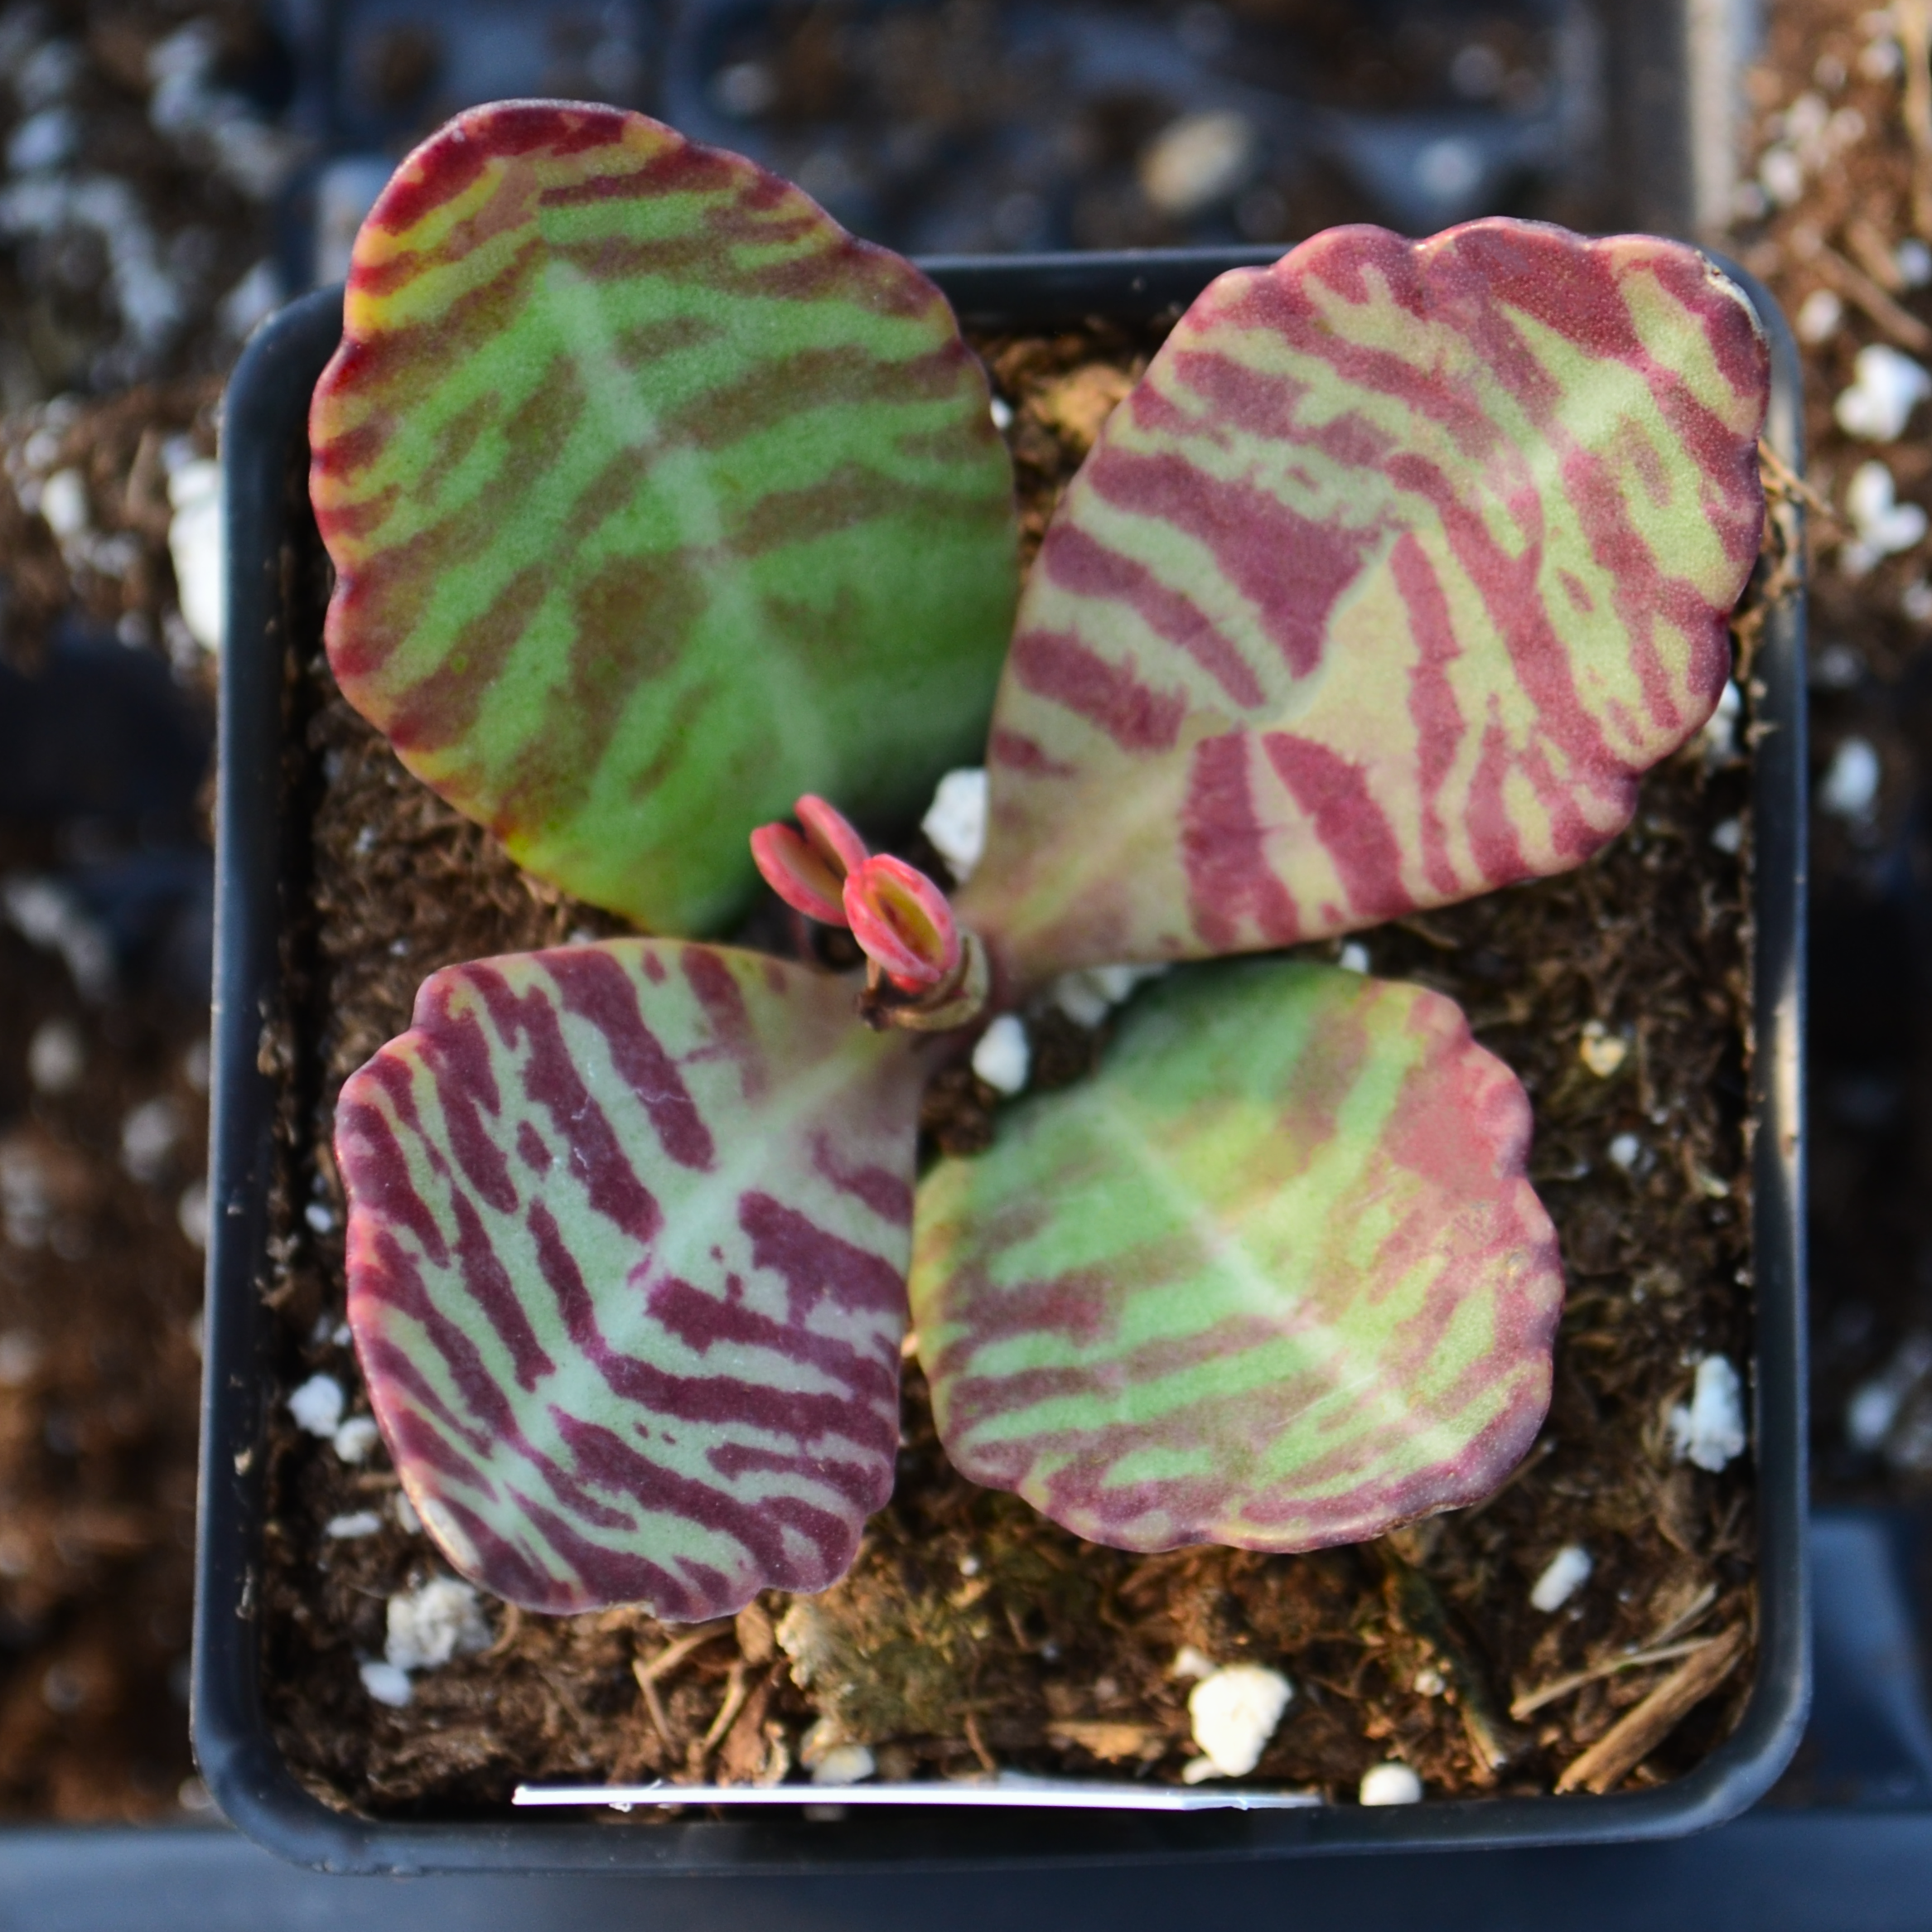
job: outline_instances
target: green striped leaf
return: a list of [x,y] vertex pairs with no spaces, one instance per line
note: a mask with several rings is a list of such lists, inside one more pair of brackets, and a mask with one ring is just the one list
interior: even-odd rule
[[1639,774],[1702,727],[1730,671],[1726,621],[1758,556],[1763,509],[1755,448],[1769,393],[1767,349],[1744,296],[1693,249],[1645,236],[1591,242],[1543,225],[1485,220],[1416,244],[1366,226],[1320,234],[1272,267],[1223,276],[1193,306],[1107,427],[1060,505],[1027,582],[991,732],[988,850],[960,899],[961,919],[986,937],[1010,987],[1073,966],[1263,949],[1345,930],[1577,865],[1629,822]]
[[920,1186],[910,1293],[941,1441],[963,1475],[1017,1493],[1055,1521],[1093,1541],[1143,1551],[1202,1541],[1285,1551],[1356,1540],[1488,1494],[1527,1449],[1546,1409],[1563,1282],[1553,1228],[1525,1179],[1529,1105],[1512,1075],[1472,1039],[1461,1012],[1442,995],[1309,964],[1267,960],[1187,968],[1137,997],[1092,1080],[1006,1109],[990,1152],[941,1162]]
[[338,579],[327,621],[329,655],[344,692],[431,788],[494,832],[525,867],[654,930],[714,930],[740,909],[756,882],[746,840],[804,791],[828,794],[861,822],[915,818],[941,770],[977,757],[1010,627],[1017,577],[1011,465],[991,423],[985,379],[939,291],[902,259],[850,237],[800,192],[742,157],[702,147],[643,117],[595,107],[526,102],[475,109],[450,124],[405,161],[358,236],[347,289],[345,341],[315,394],[311,494]]
[[670,941],[621,940],[477,962],[437,973],[423,985],[411,1026],[344,1084],[335,1145],[348,1197],[349,1319],[379,1424],[422,1521],[458,1570],[505,1598],[552,1613],[635,1602],[676,1620],[732,1612],[762,1587],[817,1591],[844,1572],[866,1516],[887,1500],[894,1471],[917,1108],[927,1069],[902,1034],[877,1035],[854,1021],[855,984],[746,952]]

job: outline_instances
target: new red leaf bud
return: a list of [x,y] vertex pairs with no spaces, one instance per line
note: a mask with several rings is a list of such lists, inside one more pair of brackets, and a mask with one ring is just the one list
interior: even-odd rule
[[751,849],[758,869],[768,884],[788,906],[816,920],[843,927],[847,922],[841,902],[841,877],[808,840],[789,825],[772,823],[753,830],[750,837]]
[[843,896],[846,919],[862,949],[901,991],[915,992],[941,984],[957,971],[961,954],[961,934],[943,891],[923,873],[894,857],[881,855],[868,858],[846,878]]

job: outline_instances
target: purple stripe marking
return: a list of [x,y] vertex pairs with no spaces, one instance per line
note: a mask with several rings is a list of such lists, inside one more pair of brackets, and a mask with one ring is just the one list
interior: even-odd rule
[[[695,1061],[723,1055],[736,1061],[739,1070],[741,1098],[748,1104],[761,1099],[770,1084],[763,1052],[741,991],[730,968],[708,947],[691,944],[682,949],[679,962],[689,989],[704,1012],[713,1036],[712,1044],[691,1055]],[[775,991],[785,991],[785,976],[767,962],[766,980]]]
[[613,1392],[659,1415],[713,1426],[758,1430],[804,1444],[832,1439],[850,1442],[863,1453],[893,1455],[896,1447],[896,1419],[863,1408],[848,1398],[807,1393],[721,1374],[704,1377],[681,1376],[611,1349],[601,1333],[581,1271],[546,1207],[533,1201],[527,1217],[544,1277],[554,1295],[572,1342],[594,1365]]
[[[365,1077],[383,1064],[379,1058],[345,1084],[336,1111],[336,1144],[338,1162],[350,1196],[378,1220],[408,1229],[433,1265],[446,1266],[449,1258],[446,1240],[430,1210],[412,1181],[406,1157],[387,1117],[378,1106],[357,1097]],[[433,1160],[441,1161],[433,1147],[427,1148]]]
[[664,1151],[677,1164],[699,1171],[709,1171],[716,1162],[713,1139],[674,1061],[643,1018],[635,982],[611,954],[588,947],[551,951],[543,955],[543,965],[561,993],[565,1009],[592,1022],[604,1037],[616,1067],[645,1110]]
[[1191,658],[1215,680],[1233,703],[1248,708],[1258,708],[1266,697],[1254,673],[1234,643],[1223,635],[1188,595],[1169,588],[1143,564],[1109,548],[1075,523],[1060,523],[1049,531],[1037,566],[1055,583],[1078,596],[1126,604],[1157,634]]
[[681,1580],[635,1552],[616,1550],[582,1535],[568,1521],[532,1500],[519,1500],[531,1524],[571,1571],[568,1578],[543,1573],[543,1584],[529,1600],[554,1614],[567,1614],[596,1603],[620,1602],[644,1603],[660,1616],[681,1620],[699,1619],[726,1606],[699,1598]]
[[519,997],[499,969],[480,962],[465,968],[489,1007],[500,1038],[513,1047],[521,1035],[529,1045],[522,1080],[527,1098],[546,1108],[568,1149],[568,1167],[585,1186],[591,1205],[641,1244],[650,1244],[661,1229],[664,1220],[656,1203],[623,1152],[607,1118],[589,1092],[572,1062],[554,1007],[537,988]]
[[752,1241],[755,1265],[778,1273],[788,1283],[788,1308],[794,1325],[802,1325],[816,1301],[827,1297],[843,1310],[896,1314],[905,1309],[906,1285],[903,1276],[884,1259],[819,1228],[806,1216],[759,1191],[747,1191],[741,1199],[738,1224]]
[[482,1118],[483,1113],[500,1117],[500,1098],[481,1022],[474,1011],[455,1015],[450,1009],[452,986],[445,982],[429,1015],[419,1011],[416,1026],[426,1071],[432,1080],[451,1148],[463,1174],[483,1200],[499,1214],[514,1214],[519,1202],[505,1157]]
[[432,1302],[417,1264],[387,1228],[378,1228],[374,1239],[374,1253],[351,1258],[350,1287],[351,1298],[363,1293],[414,1321],[448,1368],[457,1390],[473,1417],[493,1438],[514,1438],[515,1420],[507,1398],[468,1334]]
[[872,1164],[849,1169],[842,1165],[829,1135],[821,1133],[813,1137],[813,1165],[815,1171],[840,1191],[857,1198],[880,1218],[896,1226],[910,1227],[913,1220],[914,1194],[909,1180],[884,1167]]
[[452,1190],[452,1204],[460,1231],[456,1253],[466,1290],[511,1355],[516,1382],[524,1391],[533,1390],[541,1377],[556,1373],[556,1366],[537,1339],[510,1276],[472,1203],[460,1191]]
[[865,1354],[836,1337],[817,1333],[795,1323],[783,1323],[746,1307],[740,1300],[719,1298],[678,1278],[667,1277],[652,1284],[647,1297],[647,1311],[664,1331],[694,1351],[703,1355],[714,1347],[730,1349],[762,1348],[811,1367],[847,1386],[854,1399],[877,1408],[896,1406],[897,1378],[882,1344]]
[[[746,1551],[774,1587],[813,1590],[840,1572],[856,1548],[861,1524],[792,1496],[766,1496],[751,1504],[742,1503],[725,1490],[683,1476],[650,1460],[608,1429],[555,1412],[558,1425],[587,1481],[637,1498],[648,1507],[683,1518],[711,1534],[728,1537]],[[820,1561],[817,1569],[795,1554],[787,1529],[795,1531],[816,1549]]]

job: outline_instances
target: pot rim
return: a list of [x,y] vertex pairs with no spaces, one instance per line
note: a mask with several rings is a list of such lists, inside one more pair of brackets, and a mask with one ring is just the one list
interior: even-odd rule
[[[266,1256],[276,1086],[263,1036],[280,975],[277,877],[283,851],[281,548],[292,520],[287,458],[306,429],[309,392],[341,338],[341,288],[301,297],[259,329],[230,377],[222,423],[229,618],[221,661],[208,1272],[191,1733],[204,1779],[226,1817],[273,1852],[317,1869],[356,1873],[635,1872],[735,1874],[1218,1861],[1375,1850],[1476,1849],[1664,1838],[1710,1828],[1742,1812],[1768,1790],[1795,1750],[1809,1705],[1803,1133],[1807,787],[1803,579],[1770,606],[1752,673],[1760,732],[1753,761],[1752,1264],[1755,1286],[1752,1436],[1758,1477],[1758,1649],[1751,1698],[1735,1732],[1691,1774],[1649,1791],[1603,1796],[1456,1799],[1389,1809],[1288,1804],[1263,1791],[1188,1792],[1188,1811],[1149,1809],[1141,1786],[1130,1811],[1098,1780],[1083,1802],[1055,1782],[1025,1804],[1020,1787],[979,1787],[978,1797],[875,1790],[836,1823],[787,1804],[641,1828],[534,1814],[445,1822],[371,1819],[331,1809],[300,1784],[273,1742],[262,1696],[258,1610],[266,1432],[273,1389],[264,1366],[272,1319],[258,1289]],[[1185,306],[1218,273],[1278,259],[1279,249],[1242,248],[920,260],[969,326],[1046,329],[1096,315],[1142,322]],[[1751,297],[1771,342],[1772,390],[1765,441],[1794,472],[1803,473],[1802,404],[1796,346],[1774,299],[1756,280],[1722,256],[1713,258]],[[848,1793],[807,1788],[813,1809],[838,1809]]]

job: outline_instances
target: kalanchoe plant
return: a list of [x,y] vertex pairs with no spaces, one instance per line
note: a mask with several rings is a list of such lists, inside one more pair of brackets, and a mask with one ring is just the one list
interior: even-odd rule
[[[423,775],[543,877],[675,936],[621,939],[447,968],[423,984],[411,1028],[344,1085],[336,1145],[349,1200],[350,1317],[379,1424],[422,1519],[456,1567],[502,1596],[552,1612],[630,1601],[685,1619],[834,1581],[891,1485],[908,1297],[943,1442],[968,1477],[1017,1490],[1079,1534],[1137,1550],[1206,1539],[1280,1551],[1353,1539],[1488,1493],[1528,1447],[1546,1408],[1562,1278],[1552,1227],[1526,1180],[1529,1103],[1447,998],[1300,960],[1185,964],[1126,1007],[1090,1080],[1004,1108],[991,1152],[915,1168],[921,1091],[982,1023],[1070,967],[1263,952],[1577,864],[1628,822],[1637,775],[1703,724],[1728,674],[1725,622],[1758,552],[1766,350],[1740,292],[1688,248],[1484,220],[1420,244],[1351,228],[1215,283],[1177,326],[1066,494],[1027,583],[990,719],[991,843],[958,901],[852,828],[890,824],[981,731],[1015,577],[1010,487],[977,367],[930,286],[753,166],[611,109],[521,105],[467,114],[408,161],[356,244],[344,344],[314,406],[315,498],[339,577],[327,639],[342,686]],[[743,904],[751,863],[798,913],[849,929],[870,962],[865,982],[698,938]]]
[[796,801],[802,833],[782,824],[761,827],[751,835],[753,856],[767,883],[795,910],[814,920],[849,930],[868,961],[866,992],[857,1010],[872,1024],[934,1032],[970,1025],[985,1009],[988,987],[984,950],[972,935],[962,935],[943,891],[925,874],[891,854],[872,855],[858,832],[824,800],[809,795]]

